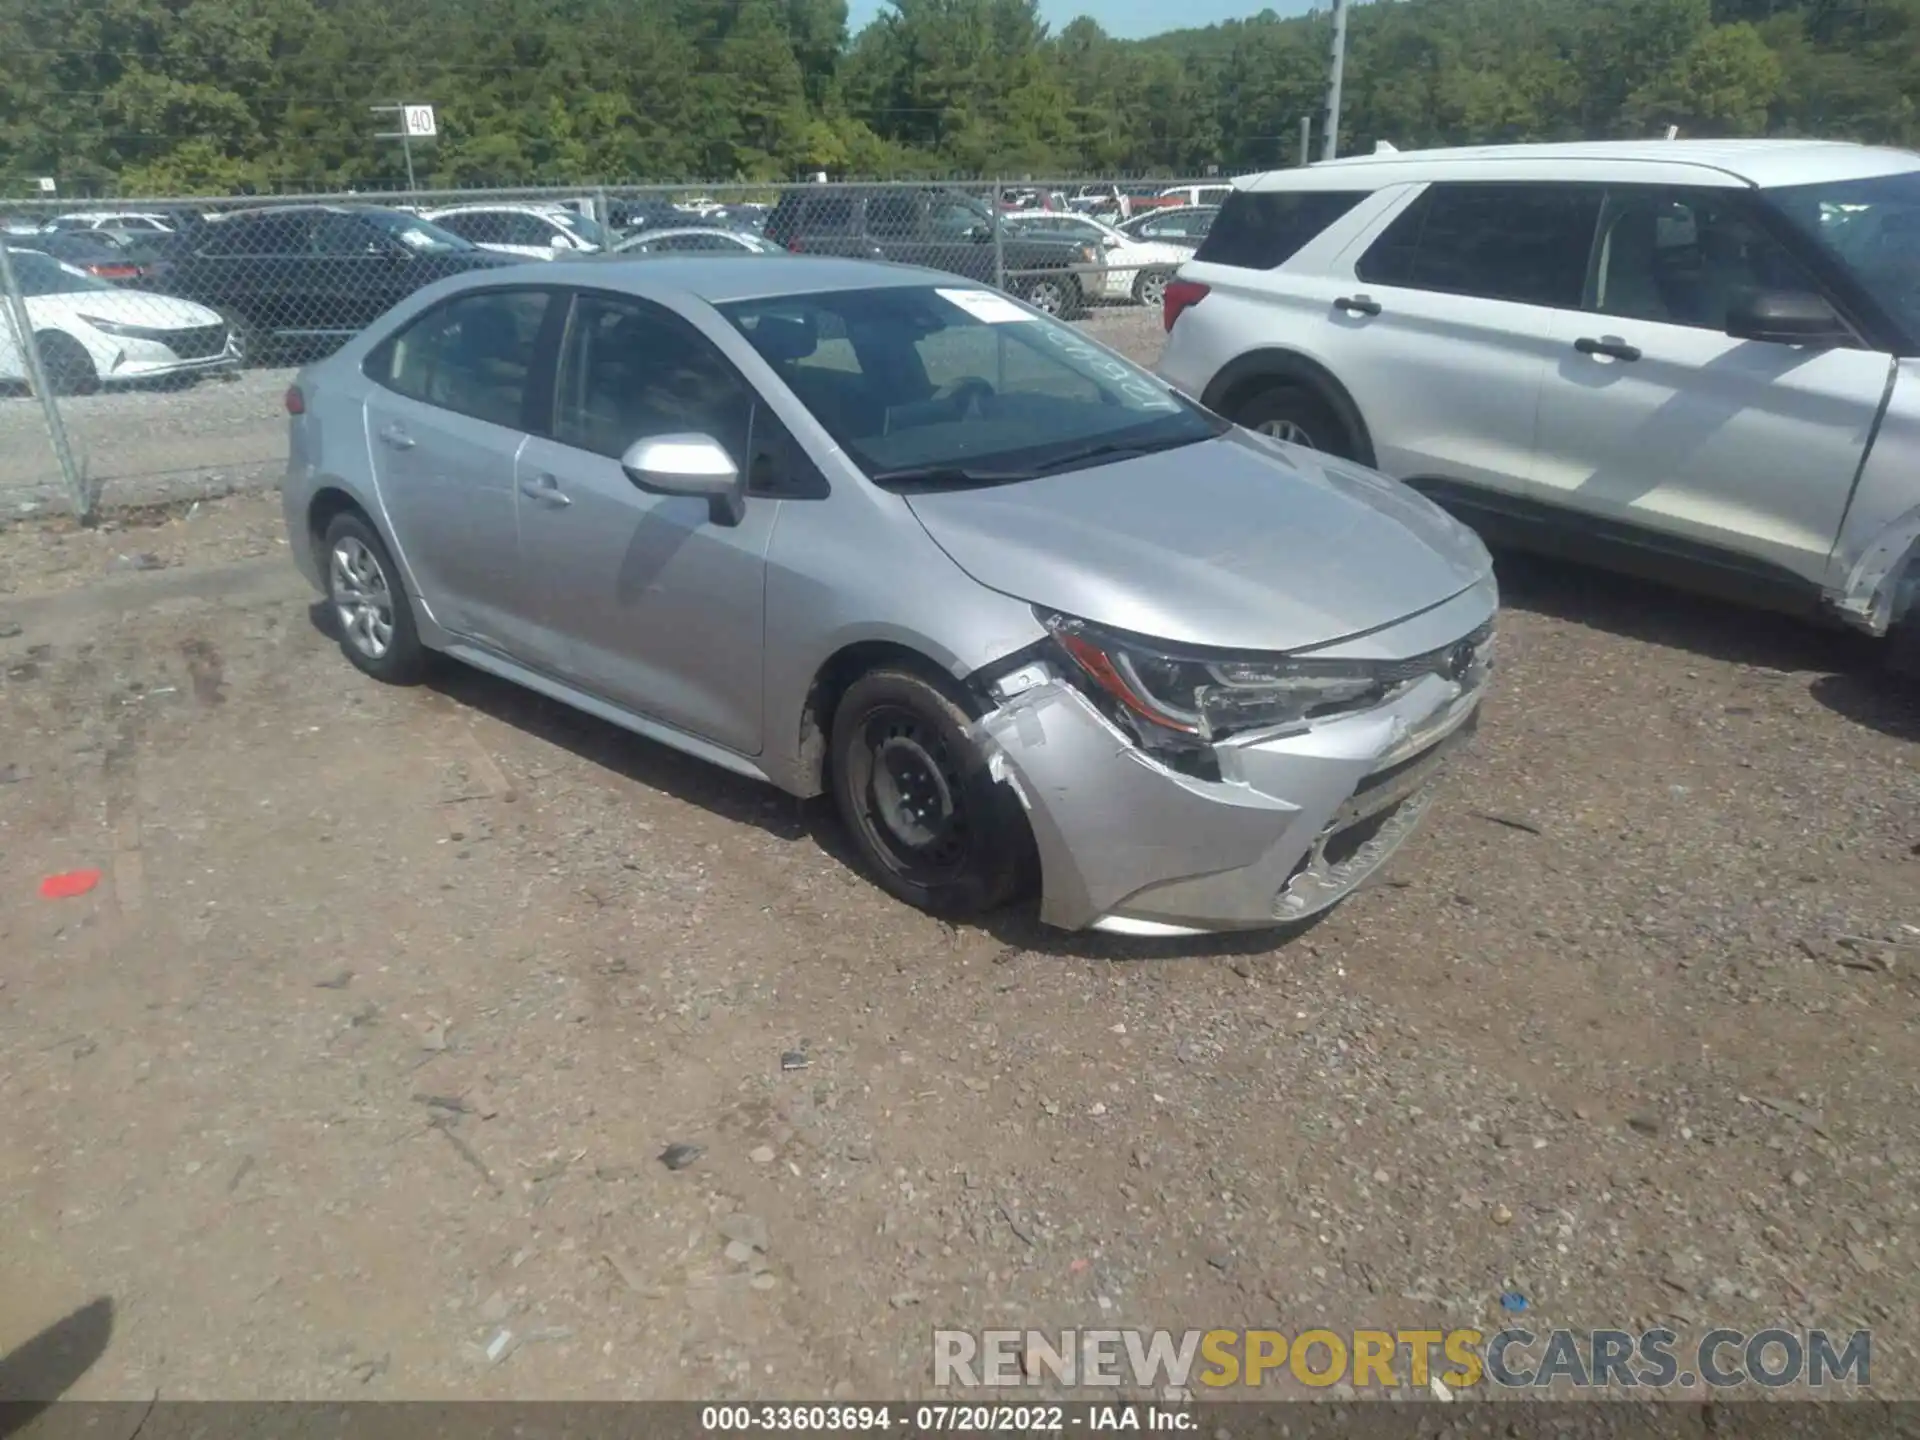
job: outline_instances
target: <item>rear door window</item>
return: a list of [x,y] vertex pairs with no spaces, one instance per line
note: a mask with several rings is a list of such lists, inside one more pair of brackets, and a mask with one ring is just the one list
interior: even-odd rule
[[1350,212],[1367,193],[1362,191],[1305,191],[1245,192],[1229,194],[1195,256],[1196,261],[1252,269],[1273,269],[1284,263],[1334,222]]
[[1440,183],[1431,185],[1376,238],[1355,267],[1362,282],[1565,309],[1579,309],[1603,198],[1602,187],[1567,184]]
[[411,399],[513,429],[526,429],[527,383],[550,296],[545,290],[487,290],[463,295],[433,308],[375,351],[368,361],[368,374],[379,383]]

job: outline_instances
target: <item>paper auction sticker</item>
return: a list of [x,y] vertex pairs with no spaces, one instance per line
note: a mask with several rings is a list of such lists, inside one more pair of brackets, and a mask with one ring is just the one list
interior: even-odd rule
[[996,324],[1032,321],[1035,317],[1004,296],[984,290],[952,288],[936,288],[936,294],[984,323]]

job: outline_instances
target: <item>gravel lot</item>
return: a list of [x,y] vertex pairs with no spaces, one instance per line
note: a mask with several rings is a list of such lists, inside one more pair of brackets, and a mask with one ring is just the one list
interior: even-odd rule
[[[407,692],[362,681],[317,630],[280,544],[276,497],[256,492],[114,517],[112,530],[21,520],[0,531],[0,845],[12,877],[0,903],[0,1352],[97,1295],[117,1308],[111,1341],[74,1393],[102,1397],[870,1397],[928,1392],[934,1326],[1500,1326],[1502,1293],[1524,1294],[1531,1326],[1871,1327],[1876,1392],[1919,1394],[1920,1171],[1920,717],[1843,638],[1586,572],[1506,561],[1501,671],[1479,742],[1391,873],[1299,938],[1155,944],[1045,933],[1021,911],[954,928],[897,905],[852,870],[831,817],[464,670]],[[281,381],[264,375],[135,404],[227,405],[218,435],[239,437]],[[39,899],[41,874],[100,866],[90,895]],[[1152,316],[1093,321],[1113,341],[1150,356]],[[171,412],[149,447],[193,442]],[[674,1143],[701,1147],[684,1170],[656,1158]]]

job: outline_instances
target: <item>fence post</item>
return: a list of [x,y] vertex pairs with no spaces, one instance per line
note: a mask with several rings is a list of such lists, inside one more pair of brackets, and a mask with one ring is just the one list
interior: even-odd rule
[[607,192],[603,186],[596,190],[593,202],[594,209],[593,220],[600,226],[606,229],[611,230]]
[[10,321],[20,346],[29,386],[39,400],[56,460],[60,468],[76,518],[85,521],[91,517],[93,506],[84,478],[75,460],[59,409],[49,384],[29,315],[11,260],[10,246],[0,241],[0,287],[3,291]]
[[991,195],[991,209],[994,255],[994,277],[996,288],[1005,291],[1007,287],[1003,216],[1003,194],[1001,180],[995,179]]

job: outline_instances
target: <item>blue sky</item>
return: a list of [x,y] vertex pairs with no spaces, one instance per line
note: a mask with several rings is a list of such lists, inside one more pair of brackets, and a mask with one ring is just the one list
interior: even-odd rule
[[[1308,0],[1180,0],[1177,4],[1170,0],[1042,0],[1041,13],[1055,31],[1082,14],[1093,17],[1108,33],[1123,38],[1138,38],[1172,29],[1197,27],[1229,19],[1246,18],[1270,7],[1280,14],[1300,13],[1308,8]],[[855,33],[883,9],[883,0],[850,0],[849,27]]]

